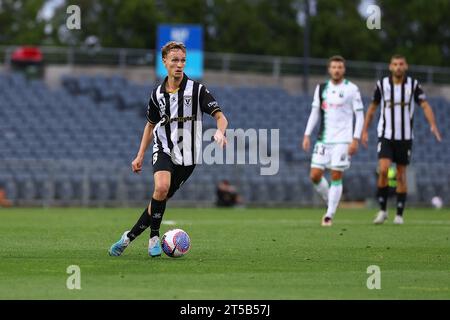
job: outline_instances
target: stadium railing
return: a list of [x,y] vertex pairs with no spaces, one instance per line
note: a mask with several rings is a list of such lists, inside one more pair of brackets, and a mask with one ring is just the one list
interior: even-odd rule
[[[310,75],[323,75],[327,64],[327,59],[277,56],[270,56],[228,53],[204,52],[204,68],[211,70],[220,70],[225,73],[234,72],[252,72],[270,75],[277,79],[281,76],[288,75],[302,76],[305,64],[308,64]],[[45,64],[83,65],[113,65],[123,68],[130,66],[154,66],[159,55],[153,50],[129,48],[75,47],[61,47],[41,46]],[[450,84],[450,68],[420,65],[409,65],[409,73],[424,83],[431,84]],[[347,60],[346,64],[348,72],[355,78],[368,78],[379,79],[387,69],[387,62],[375,62]],[[11,64],[11,54],[18,46],[0,46],[0,62],[7,66]]]

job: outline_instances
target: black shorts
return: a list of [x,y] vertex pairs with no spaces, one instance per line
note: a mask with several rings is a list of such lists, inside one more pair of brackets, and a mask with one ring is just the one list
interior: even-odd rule
[[171,198],[180,187],[189,177],[192,173],[196,165],[189,166],[177,165],[173,163],[170,156],[163,152],[155,152],[152,157],[153,171],[155,173],[159,171],[167,171],[171,172],[171,178],[170,185],[167,198]]
[[394,163],[402,165],[409,165],[412,151],[412,140],[399,141],[395,140],[391,140],[384,138],[379,138],[377,147],[378,157],[379,159],[383,158],[387,158],[391,159]]

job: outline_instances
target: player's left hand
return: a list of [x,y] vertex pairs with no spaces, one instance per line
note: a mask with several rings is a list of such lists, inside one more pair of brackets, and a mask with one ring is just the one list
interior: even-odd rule
[[443,141],[442,140],[441,134],[440,133],[437,127],[438,126],[431,126],[430,130],[434,135],[438,141],[439,142]]
[[353,139],[352,143],[349,145],[348,152],[350,156],[354,155],[357,152],[359,144],[357,139]]
[[214,137],[215,142],[219,144],[222,149],[227,143],[227,140],[222,131],[218,129],[215,134]]

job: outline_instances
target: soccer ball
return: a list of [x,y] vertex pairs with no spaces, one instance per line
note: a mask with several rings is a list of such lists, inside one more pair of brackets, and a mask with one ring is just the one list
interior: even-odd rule
[[431,202],[432,206],[436,209],[441,209],[443,205],[443,200],[438,196],[434,196],[431,200]]
[[167,231],[163,236],[162,239],[162,248],[165,254],[169,256],[174,258],[183,256],[190,250],[191,244],[190,239],[188,235],[184,230],[180,229],[175,229]]

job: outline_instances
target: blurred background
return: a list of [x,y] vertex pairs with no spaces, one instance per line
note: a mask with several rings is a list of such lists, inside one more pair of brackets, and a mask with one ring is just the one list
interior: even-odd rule
[[[279,173],[272,176],[260,176],[260,165],[198,165],[194,174],[175,196],[173,203],[182,206],[210,206],[216,204],[216,188],[224,178],[241,194],[241,206],[315,206],[322,205],[309,180],[310,155],[300,149],[315,86],[327,79],[326,66],[328,57],[339,53],[347,59],[347,78],[360,87],[367,109],[376,80],[388,74],[387,63],[394,53],[405,54],[410,65],[410,74],[421,81],[435,114],[444,140],[439,145],[430,133],[422,111],[417,107],[414,121],[415,139],[411,166],[408,173],[409,185],[408,203],[420,206],[436,205],[436,196],[448,207],[450,200],[450,141],[448,137],[450,130],[450,0],[429,1],[307,0],[130,0],[124,1],[0,0],[0,206],[144,206],[151,197],[153,182],[149,152],[143,174],[132,174],[131,165],[140,143],[149,95],[161,76],[159,47],[170,39],[186,42],[188,49],[187,74],[203,82],[219,102],[229,121],[229,128],[280,129],[280,143],[270,145],[271,154],[280,153]],[[372,124],[368,149],[360,148],[344,178],[344,201],[349,205],[368,206],[374,197],[376,182],[376,118]],[[205,129],[216,126],[214,120],[205,115]],[[239,151],[248,152],[249,140]],[[379,21],[373,8],[380,8]]]

